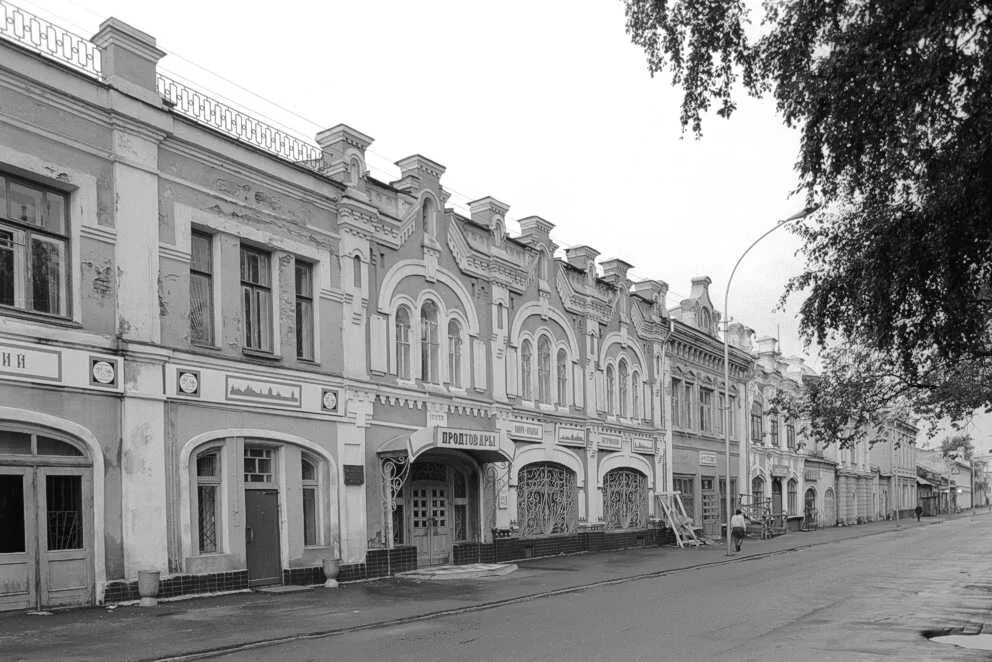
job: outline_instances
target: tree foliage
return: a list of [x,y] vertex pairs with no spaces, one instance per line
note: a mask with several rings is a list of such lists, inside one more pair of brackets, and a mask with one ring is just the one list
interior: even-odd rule
[[944,438],[941,442],[940,449],[944,457],[949,457],[958,453],[960,448],[964,448],[964,460],[970,460],[974,454],[975,451],[972,438],[970,434],[956,434]]
[[[992,8],[980,0],[765,0],[757,21],[742,0],[625,0],[628,34],[645,52],[651,74],[667,71],[684,92],[681,117],[683,128],[701,134],[703,116],[715,106],[718,115],[731,116],[740,93],[772,97],[785,123],[800,132],[796,190],[822,210],[793,227],[804,242],[805,269],[790,281],[785,295],[801,294],[800,325],[807,341],[850,349],[827,359],[819,397],[839,399],[809,406],[842,415],[845,402],[861,408],[907,403],[929,416],[960,419],[976,408],[992,406],[992,74]],[[855,419],[870,412],[852,412]],[[840,429],[841,419],[828,427]]]

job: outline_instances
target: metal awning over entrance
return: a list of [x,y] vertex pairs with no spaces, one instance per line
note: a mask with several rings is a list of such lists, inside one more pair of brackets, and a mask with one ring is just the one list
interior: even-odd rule
[[465,452],[481,463],[500,462],[513,462],[515,445],[501,432],[442,427],[430,427],[418,430],[408,435],[402,435],[385,442],[375,451],[381,455],[393,455],[405,453],[410,463],[425,452],[435,449],[455,450]]

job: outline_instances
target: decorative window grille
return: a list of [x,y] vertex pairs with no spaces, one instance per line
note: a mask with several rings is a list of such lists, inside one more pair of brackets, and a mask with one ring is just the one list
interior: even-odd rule
[[67,266],[69,241],[66,194],[6,175],[0,175],[0,304],[29,311],[61,316],[69,315]]
[[318,495],[319,491],[317,465],[316,460],[304,456],[301,460],[302,506],[304,541],[304,546],[314,546],[319,544],[319,530]]
[[643,528],[647,525],[648,505],[647,477],[639,471],[619,467],[605,474],[603,482],[603,500],[605,525],[607,529]]
[[521,392],[523,400],[533,400],[531,380],[532,370],[532,346],[530,340],[524,340],[521,346]]
[[246,348],[269,352],[273,349],[271,279],[270,254],[246,247],[241,247],[241,279],[243,300],[244,334],[243,342]]
[[460,324],[455,320],[450,320],[448,326],[448,375],[450,383],[456,387],[461,387],[462,353],[462,342]]
[[556,404],[559,406],[565,406],[568,402],[568,360],[566,350],[560,349],[557,354],[557,383]]
[[395,320],[396,348],[397,376],[403,379],[410,379],[411,372],[410,367],[410,312],[404,305],[397,309]]
[[621,417],[627,417],[627,400],[629,387],[628,380],[628,370],[626,361],[620,360],[618,367],[618,389],[617,412]]
[[551,403],[551,350],[550,341],[547,336],[542,336],[538,342],[538,373],[539,401],[543,403]]
[[439,347],[438,328],[438,310],[433,301],[426,301],[421,308],[421,381],[428,383],[438,383],[438,351]]
[[273,481],[274,469],[274,451],[270,448],[254,446],[246,446],[244,453],[244,483],[256,483],[271,484]]
[[69,475],[48,475],[46,479],[47,541],[48,551],[79,549],[83,547],[82,477]]
[[213,295],[212,240],[211,235],[195,231],[191,235],[190,294],[190,339],[193,344],[210,345],[214,344],[213,318],[214,314]]
[[518,473],[517,493],[518,501],[518,516],[520,524],[520,536],[525,537],[572,533],[576,526],[578,517],[576,475],[566,467],[552,463],[537,463],[525,466]]
[[314,358],[313,272],[313,266],[308,263],[296,260],[295,265],[295,291],[296,333],[297,357],[310,360]]
[[217,448],[197,455],[196,464],[197,488],[198,540],[200,553],[218,553],[219,507],[219,492],[221,480],[220,463],[220,455]]

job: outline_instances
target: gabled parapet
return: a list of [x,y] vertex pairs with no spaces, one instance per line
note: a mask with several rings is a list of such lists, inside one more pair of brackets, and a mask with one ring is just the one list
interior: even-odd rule
[[323,153],[325,164],[325,174],[343,183],[353,186],[358,186],[367,172],[365,153],[368,147],[373,142],[373,138],[345,124],[339,124],[317,134],[316,141]]
[[419,154],[415,154],[399,160],[394,163],[400,168],[401,174],[400,179],[390,184],[401,190],[409,192],[421,188],[440,189],[440,179],[446,170],[445,166]]
[[475,223],[487,228],[501,239],[505,234],[505,219],[510,207],[506,204],[490,196],[486,196],[468,203],[471,219]]

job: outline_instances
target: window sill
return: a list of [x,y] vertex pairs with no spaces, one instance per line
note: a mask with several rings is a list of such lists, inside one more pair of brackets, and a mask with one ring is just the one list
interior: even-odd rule
[[4,305],[0,305],[0,314],[26,321],[39,322],[74,329],[82,329],[83,325],[70,318],[31,311]]
[[243,347],[242,350],[243,355],[250,357],[271,361],[277,361],[282,359],[281,355],[280,355],[262,350],[257,350],[250,348]]
[[320,362],[312,358],[296,357],[297,362],[309,365],[315,366],[319,366]]
[[202,344],[191,342],[190,345],[192,349],[198,350],[202,350],[212,352],[220,352],[223,348],[217,345],[207,344]]

